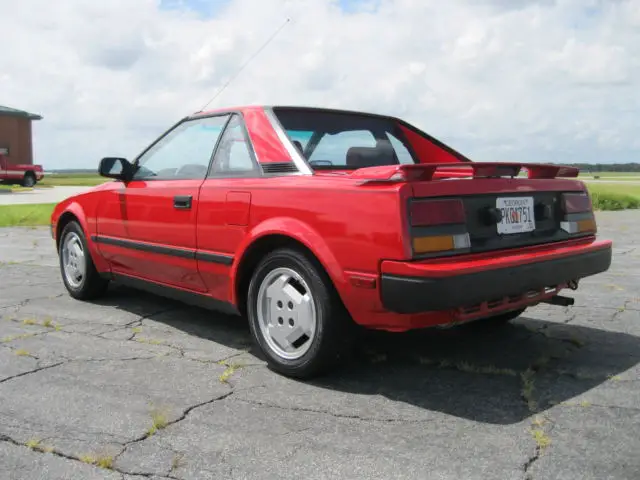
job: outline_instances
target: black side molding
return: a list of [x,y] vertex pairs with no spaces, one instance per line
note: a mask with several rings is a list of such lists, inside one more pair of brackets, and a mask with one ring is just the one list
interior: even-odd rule
[[174,288],[149,281],[120,274],[103,273],[102,276],[122,285],[151,293],[152,294],[171,299],[191,305],[210,310],[214,310],[225,314],[237,316],[240,315],[240,311],[231,303],[215,299],[209,296]]
[[406,314],[445,310],[471,306],[485,301],[489,301],[513,295],[520,295],[530,291],[558,285],[606,271],[610,267],[612,255],[611,248],[607,247],[591,252],[574,255],[557,259],[531,263],[514,267],[489,270],[475,273],[441,278],[396,276],[383,274],[381,280],[381,297],[384,308],[393,312]]
[[189,258],[202,261],[214,263],[218,263],[229,266],[233,264],[234,257],[230,255],[218,254],[198,251],[191,249],[183,249],[166,246],[152,245],[146,243],[97,235],[92,235],[91,238],[94,242],[142,251],[184,258]]

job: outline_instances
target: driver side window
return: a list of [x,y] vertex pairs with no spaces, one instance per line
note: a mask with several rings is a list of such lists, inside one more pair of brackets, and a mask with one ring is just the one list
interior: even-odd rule
[[216,143],[228,119],[228,115],[223,115],[186,121],[177,126],[158,142],[149,150],[143,154],[139,161],[139,167],[133,177],[134,180],[158,180],[201,179],[205,178]]

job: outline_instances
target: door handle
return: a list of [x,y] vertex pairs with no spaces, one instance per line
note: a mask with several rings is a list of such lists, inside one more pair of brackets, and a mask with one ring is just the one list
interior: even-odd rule
[[174,208],[179,209],[190,209],[192,205],[192,197],[191,195],[188,195],[184,196],[174,196],[174,200],[173,202]]

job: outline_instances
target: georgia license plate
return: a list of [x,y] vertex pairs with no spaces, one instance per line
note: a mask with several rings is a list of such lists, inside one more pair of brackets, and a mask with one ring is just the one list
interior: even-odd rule
[[496,207],[502,212],[502,219],[497,225],[497,230],[499,234],[512,234],[528,232],[535,230],[534,205],[533,197],[498,197],[496,203]]

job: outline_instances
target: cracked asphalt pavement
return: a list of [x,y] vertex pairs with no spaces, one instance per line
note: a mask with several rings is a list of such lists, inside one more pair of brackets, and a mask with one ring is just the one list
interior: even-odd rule
[[354,359],[331,375],[309,382],[291,381],[268,370],[252,348],[247,322],[114,285],[100,302],[84,303],[69,298],[60,280],[56,253],[47,229],[0,229],[0,478],[5,479],[361,479],[640,479],[640,245],[640,214],[630,211],[598,213],[600,235],[615,241],[612,270],[582,282],[571,308],[542,305],[531,309],[510,325],[494,329],[475,324],[456,329],[393,334],[368,331],[360,341]]

